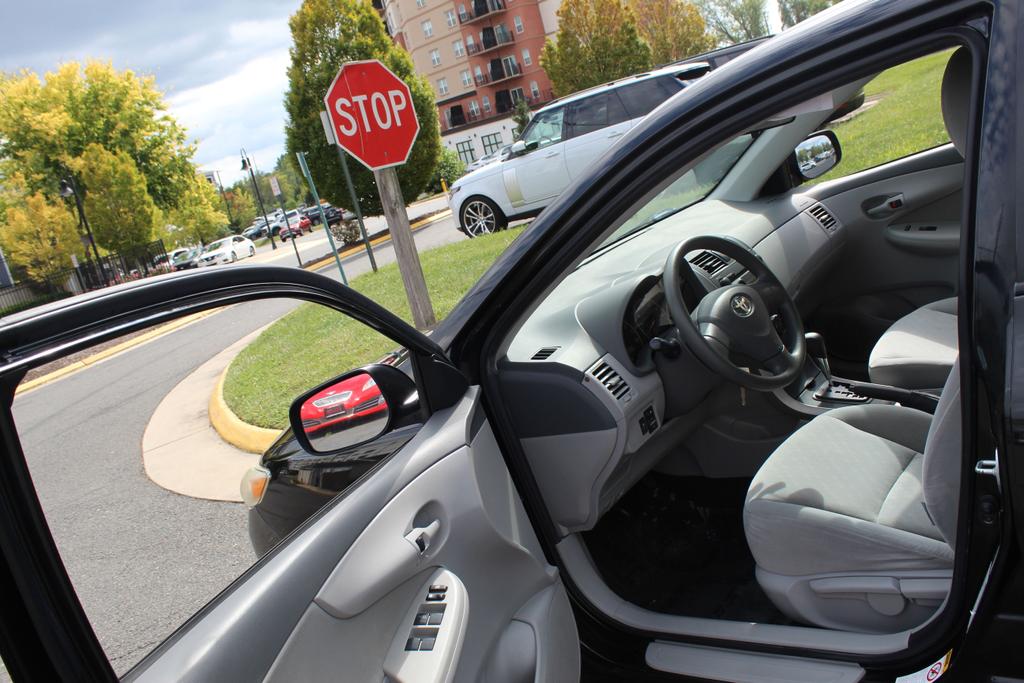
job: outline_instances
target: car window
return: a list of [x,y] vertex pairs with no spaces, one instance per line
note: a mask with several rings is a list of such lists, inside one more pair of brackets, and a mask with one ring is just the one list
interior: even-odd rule
[[630,118],[625,108],[614,90],[605,92],[570,103],[566,108],[565,123],[566,139],[588,134],[625,121]]
[[535,143],[538,149],[561,141],[563,134],[563,121],[566,107],[559,107],[541,112],[534,116],[521,138],[528,144]]
[[883,71],[863,88],[863,97],[856,97],[853,102],[857,107],[828,125],[840,142],[842,155],[840,164],[812,182],[820,182],[842,177],[947,143],[949,139],[942,117],[941,96],[942,75],[953,51],[947,50],[916,59]]
[[[239,304],[205,313],[189,325],[161,325],[111,340],[29,372],[13,403],[14,420],[46,520],[75,591],[115,673],[122,675],[206,603],[215,598],[262,555],[416,433],[418,420],[378,438],[390,409],[378,388],[364,376],[345,380],[339,392],[302,411],[314,434],[344,448],[339,454],[309,457],[290,431],[274,442],[287,423],[292,400],[353,369],[381,361],[391,365],[403,358],[394,341],[340,312],[319,305],[279,298]],[[246,434],[259,438],[256,454],[239,439]],[[76,372],[52,375],[70,363],[83,367]],[[102,356],[101,363],[79,362]]]
[[683,88],[682,84],[671,77],[658,77],[647,79],[620,87],[617,92],[631,119],[645,116],[662,103]]

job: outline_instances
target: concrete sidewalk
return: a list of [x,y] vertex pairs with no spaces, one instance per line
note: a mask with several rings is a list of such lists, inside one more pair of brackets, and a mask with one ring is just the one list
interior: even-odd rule
[[145,471],[150,480],[167,490],[192,497],[227,502],[241,502],[239,487],[244,472],[259,460],[260,456],[240,450],[224,442],[211,424],[208,411],[210,398],[223,372],[234,358],[264,330],[266,325],[240,339],[200,366],[172,389],[154,411],[143,436],[142,457]]

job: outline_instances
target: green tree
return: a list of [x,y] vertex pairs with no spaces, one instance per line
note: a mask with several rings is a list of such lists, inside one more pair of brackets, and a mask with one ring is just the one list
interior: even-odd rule
[[197,175],[184,193],[177,208],[170,215],[173,224],[181,229],[170,238],[177,244],[200,243],[204,245],[227,232],[227,216],[220,210],[221,200],[216,191],[205,179]]
[[515,104],[512,115],[512,120],[515,125],[513,133],[513,138],[518,138],[526,128],[531,118],[531,111],[525,99],[519,98]]
[[441,182],[442,178],[448,187],[457,179],[465,173],[465,165],[454,150],[444,147],[441,152],[440,158],[436,167],[435,173],[427,189],[430,193],[438,193],[444,191]]
[[709,29],[713,32],[721,43],[732,44],[748,41],[768,35],[770,31],[768,26],[765,0],[699,0],[699,6]]
[[0,241],[11,264],[23,268],[29,277],[39,280],[73,266],[71,256],[83,256],[84,250],[76,228],[77,222],[73,215],[62,202],[50,202],[41,192],[24,197],[18,202],[11,202],[6,209],[5,224],[0,233]]
[[817,13],[833,5],[838,0],[778,0],[778,4],[783,27],[791,27]]
[[541,64],[551,80],[555,94],[561,96],[625,76],[649,69],[653,64],[650,47],[639,35],[636,18],[630,7],[621,0],[563,0],[558,12],[559,28],[556,39],[547,41],[541,54]]
[[254,198],[247,188],[237,184],[225,190],[225,194],[232,216],[239,227],[244,228],[250,225],[254,220],[257,213],[257,209]]
[[83,66],[75,62],[65,63],[42,79],[34,73],[0,74],[0,179],[17,173],[24,175],[30,192],[41,192],[54,199],[67,168],[92,145],[98,145],[113,153],[127,155],[145,179],[149,194],[158,206],[165,209],[173,207],[195,172],[192,160],[194,146],[187,143],[185,130],[166,112],[166,105],[152,77],[141,77],[130,71],[117,71],[109,62],[89,61]]
[[[288,118],[285,128],[289,156],[293,158],[296,151],[306,151],[309,165],[320,195],[337,206],[352,208],[335,149],[326,143],[319,115],[323,108],[323,97],[342,64],[355,60],[378,59],[409,86],[420,130],[407,163],[398,168],[398,175],[406,202],[414,200],[425,187],[434,173],[441,146],[437,112],[432,91],[425,79],[415,74],[413,63],[407,52],[392,42],[378,13],[368,0],[306,0],[289,20],[293,41],[289,70],[289,90],[284,100]],[[372,174],[353,159],[348,165],[363,212],[371,215],[383,212]]]
[[654,64],[666,64],[708,51],[715,46],[715,38],[707,32],[705,22],[696,5],[686,0],[628,0],[637,20],[637,27],[640,34],[650,47]]
[[[84,200],[86,212],[96,241],[102,248],[119,253],[129,253],[152,240],[154,227],[158,218],[157,209],[148,192],[145,178],[125,152],[112,153],[97,144],[91,144],[85,150],[81,157],[75,160],[72,167],[82,179],[85,186],[89,188]],[[193,172],[191,185],[195,185],[197,181]]]

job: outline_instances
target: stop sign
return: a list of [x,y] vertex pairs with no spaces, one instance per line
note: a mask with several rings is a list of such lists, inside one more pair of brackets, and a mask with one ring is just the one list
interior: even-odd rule
[[342,66],[324,97],[325,106],[337,141],[346,150],[371,170],[376,170],[405,163],[418,133],[419,128],[409,87],[378,60],[348,62]]

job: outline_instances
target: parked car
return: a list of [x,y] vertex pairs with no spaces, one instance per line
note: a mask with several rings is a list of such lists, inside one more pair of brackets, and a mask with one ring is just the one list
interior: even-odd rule
[[512,145],[506,145],[495,151],[485,155],[467,165],[465,171],[468,173],[496,161],[503,161],[509,157]]
[[241,234],[246,238],[254,241],[265,237],[269,234],[265,223],[259,222],[243,230]]
[[279,236],[280,232],[290,226],[294,228],[298,226],[300,214],[298,208],[284,212],[278,210],[276,214],[271,217],[270,230],[275,237]]
[[517,141],[511,145],[506,158],[500,162],[483,165],[454,182],[449,190],[449,204],[461,230],[471,237],[502,229],[512,220],[537,215],[575,179],[580,177],[620,138],[652,110],[708,72],[710,68],[707,62],[692,62],[682,65],[669,67],[612,82],[565,97],[537,111]]
[[[0,645],[13,680],[110,680],[114,673],[97,633],[110,615],[90,608],[77,561],[66,561],[41,510],[55,483],[31,477],[34,463],[67,455],[67,439],[18,434],[16,387],[25,372],[148,323],[232,303],[289,296],[326,305],[407,349],[407,363],[366,365],[294,396],[280,451],[246,474],[241,494],[275,546],[143,657],[128,676],[137,681],[196,680],[664,681],[1011,681],[1024,679],[1024,552],[1022,325],[1018,165],[1024,165],[1016,99],[1024,32],[1015,1],[902,0],[842,3],[768,41],[692,86],[634,127],[517,237],[428,336],[340,281],[296,268],[253,266],[152,278],[63,300],[5,318],[0,326],[1,452],[0,558],[6,581]],[[373,380],[387,407],[368,429],[335,429],[329,446],[302,423],[302,407],[329,386]],[[867,82],[885,90],[884,118],[830,131],[827,123]],[[58,498],[60,515],[96,515],[96,495]],[[825,145],[836,152],[815,167],[818,183],[799,173],[798,157]],[[173,568],[191,577],[204,558],[186,557]],[[336,348],[308,339],[307,348],[333,362]],[[901,87],[883,75],[907,65]],[[137,384],[149,388],[150,368],[138,367]],[[99,551],[91,566],[117,565]],[[124,377],[108,391],[124,396]]]
[[171,269],[174,271],[179,271],[191,269],[198,267],[198,256],[202,253],[202,249],[195,247],[191,247],[184,250],[178,250],[171,260]]
[[387,406],[378,387],[372,378],[353,377],[338,383],[334,383],[312,395],[301,407],[300,416],[302,424],[307,434],[321,433],[341,428],[347,428],[355,421],[373,417],[387,410]]
[[[326,202],[322,204],[324,213],[329,225],[333,225],[339,223],[343,220],[355,220],[355,214],[347,210],[342,211]],[[321,221],[320,212],[317,207],[312,207],[305,210],[305,214],[309,219],[313,225],[319,225]]]
[[232,263],[241,258],[254,256],[256,251],[254,243],[249,239],[240,235],[235,235],[220,239],[207,245],[198,260],[198,266],[210,266],[225,263]]

